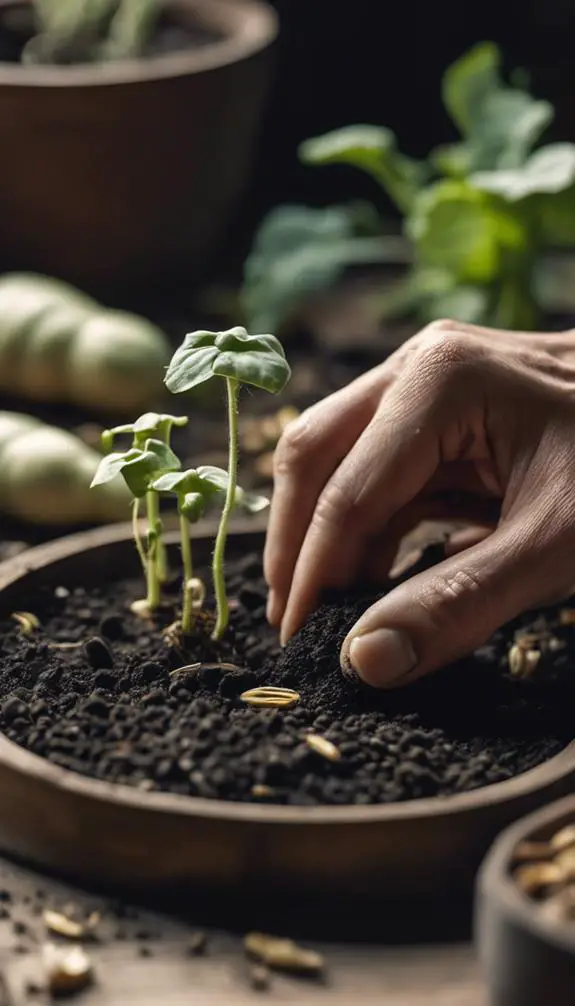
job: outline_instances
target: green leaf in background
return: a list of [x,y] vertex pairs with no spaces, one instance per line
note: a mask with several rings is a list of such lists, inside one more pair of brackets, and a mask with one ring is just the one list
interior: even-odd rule
[[241,383],[258,387],[273,393],[280,393],[289,379],[291,372],[281,343],[272,335],[251,335],[241,326],[222,332],[211,332],[201,331],[188,334],[172,358],[164,381],[171,392],[178,393],[188,391],[215,375],[236,380]]
[[468,174],[471,163],[471,152],[468,144],[462,142],[439,146],[430,152],[430,162],[437,171],[445,176],[457,179],[462,179]]
[[423,320],[432,321],[438,318],[448,318],[468,324],[485,324],[487,320],[490,298],[490,293],[487,287],[464,285],[460,285],[451,290],[430,298],[424,302]]
[[485,193],[479,192],[462,182],[442,181],[428,188],[420,195],[412,215],[407,222],[407,233],[414,243],[419,261],[439,269],[447,270],[461,283],[488,283],[496,277],[501,266],[503,248],[519,254],[527,239],[522,226]]
[[[529,212],[533,214],[539,235],[545,246],[549,248],[558,247],[575,247],[575,184],[561,192],[555,193],[540,193],[527,200]],[[574,295],[569,295],[572,304]]]
[[497,195],[510,202],[520,201],[530,196],[543,193],[557,194],[571,187],[575,182],[575,145],[568,143],[556,143],[544,147],[532,154],[523,166],[514,170],[506,170],[476,173],[469,179],[475,188]]
[[391,131],[383,127],[371,125],[353,125],[329,132],[319,137],[304,141],[299,148],[299,156],[303,163],[315,165],[348,164],[364,170],[374,178],[403,212],[408,211],[417,193],[428,177],[428,170],[425,164],[406,157],[398,151],[396,137]]
[[442,83],[442,95],[444,105],[452,119],[464,136],[469,136],[474,130],[481,115],[485,98],[500,87],[500,74],[501,56],[497,46],[489,41],[477,45],[462,56],[448,68],[444,75]]
[[253,329],[276,330],[313,296],[333,287],[348,267],[359,265],[398,260],[398,238],[391,236],[364,236],[378,219],[372,208],[361,204],[320,209],[291,205],[280,207],[267,215],[258,232],[244,267],[244,280],[241,297],[248,323]]

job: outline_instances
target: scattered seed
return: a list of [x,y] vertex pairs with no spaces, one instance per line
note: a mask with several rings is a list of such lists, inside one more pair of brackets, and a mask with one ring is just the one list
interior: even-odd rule
[[546,889],[551,888],[560,883],[563,879],[563,873],[559,865],[554,862],[542,862],[521,865],[516,870],[514,875],[517,883],[524,893],[530,895],[535,895],[542,894]]
[[271,787],[264,784],[253,784],[251,791],[252,796],[258,799],[264,799],[273,797],[274,791]]
[[508,663],[511,674],[517,677],[530,677],[539,663],[542,653],[538,650],[525,648],[517,642],[510,648],[508,655]]
[[561,610],[559,614],[560,625],[568,626],[575,625],[575,609],[566,609]]
[[549,843],[553,851],[561,851],[571,846],[575,846],[575,824],[571,824],[564,827],[554,834]]
[[77,642],[49,642],[48,646],[53,649],[68,650],[76,649],[81,647],[84,645],[82,641]]
[[70,994],[81,991],[91,983],[93,976],[92,966],[90,960],[81,946],[70,947],[58,946],[52,943],[46,943],[42,949],[42,954],[50,995],[55,996]]
[[261,686],[245,691],[240,695],[240,699],[251,706],[259,707],[280,708],[288,708],[294,705],[299,701],[301,697],[298,692],[291,689],[269,686]]
[[269,969],[264,965],[259,964],[253,966],[250,970],[250,980],[252,988],[256,991],[266,991],[269,989],[271,981],[271,975]]
[[322,955],[314,951],[300,947],[292,940],[272,936],[260,933],[254,932],[246,935],[244,942],[245,952],[250,956],[255,958],[272,969],[283,970],[294,973],[313,975],[319,974],[324,968],[325,963]]
[[223,663],[211,662],[199,662],[182,666],[170,672],[170,678],[182,673],[187,672],[196,674],[203,670],[210,670],[215,669],[219,670],[223,673],[235,673],[242,672],[244,669],[232,663],[222,662]]
[[189,954],[195,956],[202,956],[206,951],[208,942],[206,933],[202,931],[194,932],[189,940],[187,949]]
[[550,860],[553,851],[549,842],[522,841],[516,848],[514,854],[514,860],[516,863],[523,862],[537,862]]
[[334,744],[326,738],[320,735],[311,733],[305,736],[305,741],[309,748],[322,757],[332,762],[338,761],[341,757],[341,753],[335,744]]
[[180,674],[185,672],[194,673],[198,672],[202,666],[201,662],[196,662],[196,663],[185,665],[175,669],[170,672],[169,676],[173,677]]
[[101,918],[99,912],[93,912],[84,923],[75,920],[68,915],[48,909],[43,910],[43,920],[46,927],[50,932],[68,939],[77,940],[83,939],[94,934],[95,929],[99,925]]
[[22,611],[11,613],[11,618],[19,624],[22,635],[29,635],[41,627],[40,621],[36,615],[30,612]]

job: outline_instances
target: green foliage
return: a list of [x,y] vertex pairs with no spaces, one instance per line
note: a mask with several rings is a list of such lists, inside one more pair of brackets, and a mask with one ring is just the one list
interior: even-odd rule
[[[190,469],[180,472],[173,471],[163,475],[153,481],[151,488],[160,493],[174,495],[180,502],[181,510],[193,524],[204,514],[207,507],[214,497],[225,495],[228,491],[230,481],[228,472],[223,469],[212,466],[200,466],[196,469]],[[235,505],[253,514],[260,512],[268,507],[269,501],[265,496],[247,492],[237,485],[235,491]]]
[[119,475],[123,477],[133,497],[137,499],[142,499],[152,487],[152,483],[157,476],[181,467],[179,459],[166,443],[154,439],[147,439],[143,448],[133,447],[124,452],[113,452],[103,457],[91,484],[91,488],[111,481]]
[[215,376],[219,376],[276,393],[281,391],[289,379],[290,369],[280,342],[272,335],[249,335],[245,328],[236,327],[223,332],[197,331],[186,335],[184,342],[174,354],[167,371],[165,382],[170,391],[177,393],[188,391]]
[[[387,128],[365,125],[349,126],[303,143],[299,153],[304,163],[321,166],[339,163],[357,167],[371,176],[402,213],[404,234],[412,247],[412,269],[402,286],[381,304],[383,313],[409,312],[425,322],[443,314],[459,320],[529,329],[538,324],[539,306],[534,299],[537,270],[543,252],[551,246],[575,243],[575,144],[555,143],[535,149],[554,116],[550,103],[532,98],[519,74],[514,75],[512,87],[502,78],[500,53],[495,45],[483,42],[446,70],[442,87],[443,103],[462,137],[456,143],[432,149],[425,164],[400,154],[395,136]],[[267,319],[277,327],[314,294],[331,286],[350,265],[385,261],[385,237],[362,233],[349,207],[309,210],[304,207],[284,207],[273,211],[263,223],[245,265],[243,302],[249,321]]]
[[27,64],[61,64],[95,62],[118,59],[134,58],[143,54],[153,35],[161,12],[161,0],[33,0],[38,24],[38,33],[25,48],[22,59]]

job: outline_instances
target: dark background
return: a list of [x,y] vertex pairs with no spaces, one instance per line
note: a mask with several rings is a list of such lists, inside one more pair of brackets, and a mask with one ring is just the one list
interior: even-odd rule
[[501,45],[508,67],[522,66],[532,74],[532,91],[556,104],[558,114],[554,135],[575,141],[575,0],[487,0],[477,3],[463,0],[272,0],[282,22],[276,74],[249,203],[252,218],[279,201],[298,200],[320,205],[352,195],[373,194],[374,189],[357,173],[351,183],[349,171],[332,168],[321,171],[298,166],[295,149],[301,140],[331,128],[355,122],[371,122],[387,125],[397,133],[401,148],[412,155],[424,155],[431,146],[450,139],[453,135],[440,101],[440,78],[445,67],[475,42],[491,39]]

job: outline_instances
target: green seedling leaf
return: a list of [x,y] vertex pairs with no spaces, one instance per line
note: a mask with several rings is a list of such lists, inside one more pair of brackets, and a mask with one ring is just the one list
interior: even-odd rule
[[341,163],[352,165],[368,173],[380,184],[400,209],[405,212],[409,210],[415,196],[428,176],[428,170],[425,164],[406,157],[398,152],[396,136],[387,128],[372,125],[353,125],[336,130],[306,141],[299,146],[299,157],[305,164],[324,165]]
[[163,438],[167,443],[172,426],[183,427],[188,424],[188,417],[178,417],[167,414],[160,414],[153,412],[149,412],[140,416],[134,423],[121,425],[103,431],[101,435],[102,448],[107,451],[111,450],[115,436],[132,434],[134,438],[134,446],[141,447],[149,437]]
[[484,103],[486,98],[501,87],[500,71],[501,59],[498,47],[489,41],[475,46],[450,66],[445,73],[442,84],[442,95],[444,104],[451,118],[466,137],[473,132],[482,113]]
[[111,453],[103,457],[93,478],[91,483],[90,488],[105,484],[111,481],[121,474],[125,465],[139,458],[141,454],[140,450],[134,448],[128,451]]
[[223,332],[209,332],[203,331],[191,333],[186,336],[184,342],[174,355],[167,371],[165,382],[170,391],[177,393],[188,391],[215,375],[228,378],[275,393],[280,392],[290,378],[290,369],[280,342],[272,335],[249,335],[244,328],[236,327]]
[[254,329],[275,331],[312,297],[334,286],[346,269],[354,266],[397,260],[397,240],[383,235],[371,236],[381,231],[381,222],[374,208],[361,204],[315,209],[300,206],[284,206],[272,211],[262,223],[244,267],[244,279],[241,297],[248,323]]
[[471,176],[471,184],[477,189],[497,195],[510,202],[517,202],[537,194],[555,194],[563,192],[575,184],[575,145],[568,143],[557,143],[545,147],[533,153],[523,167],[505,171],[480,172]]
[[132,448],[128,451],[109,454],[103,458],[91,483],[91,487],[102,484],[121,474],[132,494],[137,499],[142,498],[151,487],[154,478],[162,473],[180,468],[180,461],[167,444],[150,438],[146,443],[144,449]]
[[505,88],[486,97],[481,117],[476,124],[469,142],[470,154],[470,170],[489,170],[495,168],[520,168],[555,116],[552,107],[547,101],[538,101],[524,92]]
[[180,504],[180,511],[187,518],[190,523],[195,523],[200,520],[204,513],[205,503],[204,496],[200,493],[191,492],[186,494],[183,498]]
[[261,512],[269,507],[270,503],[269,499],[265,496],[250,492],[245,491],[237,486],[235,497],[235,505],[247,511],[249,514],[254,515]]

